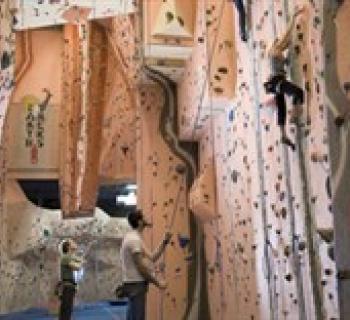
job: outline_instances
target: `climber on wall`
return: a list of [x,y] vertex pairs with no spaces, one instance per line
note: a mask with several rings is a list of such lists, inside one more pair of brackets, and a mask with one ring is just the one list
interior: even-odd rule
[[143,243],[142,236],[142,232],[144,228],[151,225],[144,219],[141,209],[129,213],[128,218],[128,222],[132,229],[124,237],[120,252],[122,267],[123,290],[129,301],[127,320],[145,320],[146,295],[148,287],[148,283],[154,283],[160,290],[165,290],[167,286],[165,281],[157,279],[153,272],[149,267],[147,261],[155,262],[160,258],[169,243],[172,234],[168,232],[165,234],[164,239],[159,246],[154,252],[150,252]]
[[77,286],[74,275],[74,271],[77,271],[81,269],[83,261],[84,260],[76,255],[77,245],[73,240],[69,239],[62,242],[62,253],[60,266],[61,292],[60,296],[61,300],[59,315],[59,320],[70,320],[72,314],[74,301],[74,297],[76,293],[76,286]]
[[243,0],[233,0],[233,1],[235,4],[239,18],[240,36],[242,41],[246,42],[247,40],[246,20],[246,15],[245,8]]
[[297,17],[305,11],[305,7],[297,9],[294,14],[285,34],[279,39],[275,39],[268,53],[268,56],[270,60],[271,68],[271,74],[267,82],[264,83],[264,87],[267,93],[273,93],[275,98],[275,102],[277,106],[277,122],[281,130],[281,142],[291,147],[294,152],[295,148],[295,144],[287,136],[285,127],[286,123],[287,110],[285,98],[285,94],[293,98],[294,111],[294,117],[290,120],[294,122],[303,102],[304,104],[304,93],[302,89],[286,79],[286,74],[285,67],[286,61],[284,53],[290,46],[292,34]]

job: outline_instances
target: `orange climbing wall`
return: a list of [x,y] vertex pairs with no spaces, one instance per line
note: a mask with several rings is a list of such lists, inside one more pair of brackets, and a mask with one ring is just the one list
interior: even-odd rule
[[189,213],[187,208],[186,191],[186,177],[177,173],[175,168],[181,162],[165,143],[160,133],[159,128],[160,113],[164,103],[164,98],[159,87],[154,85],[141,87],[138,111],[139,115],[137,125],[138,131],[137,144],[139,152],[138,166],[139,174],[138,185],[142,192],[139,196],[139,203],[148,219],[153,223],[153,228],[145,232],[145,237],[149,247],[155,249],[163,238],[165,231],[171,227],[173,238],[170,246],[157,268],[157,276],[165,278],[169,285],[165,292],[161,292],[151,287],[149,295],[148,312],[148,317],[155,319],[179,319],[184,315],[188,303],[187,290],[188,274],[188,268],[192,261],[188,247],[181,248],[178,240],[179,236],[189,237]]
[[[2,193],[1,199],[6,203],[5,210],[1,210],[1,288],[7,288],[6,294],[1,295],[1,313],[19,310],[31,307],[54,307],[57,301],[52,293],[57,280],[57,249],[60,239],[70,236],[74,237],[81,247],[93,242],[85,270],[85,280],[78,297],[78,301],[93,301],[113,298],[115,286],[120,282],[120,266],[117,252],[126,228],[126,222],[110,218],[97,208],[94,217],[62,222],[61,216],[62,212],[58,210],[53,212],[35,207],[25,198],[16,181],[9,179],[5,197]],[[23,45],[24,33],[19,34],[17,44],[17,73],[24,72],[12,97],[4,146],[8,147],[7,157],[10,168],[9,172],[2,169],[3,174],[10,173],[10,177],[21,178],[58,178],[58,155],[62,150],[60,142],[63,135],[58,136],[59,114],[63,114],[61,88],[67,86],[62,75],[69,73],[62,61],[75,63],[62,53],[64,40],[62,28],[58,28],[36,29],[30,32],[30,44]],[[127,30],[133,28],[131,18],[127,16],[103,22],[93,36],[91,47],[96,63],[100,48],[103,53],[103,60],[110,62],[108,72],[100,71],[104,66],[100,62],[91,73],[93,90],[100,89],[95,84],[99,76],[106,77],[106,83],[100,82],[101,94],[94,92],[90,101],[94,112],[103,111],[101,139],[95,130],[88,130],[87,134],[94,134],[95,141],[87,140],[89,153],[96,149],[96,143],[102,148],[101,161],[97,162],[98,180],[92,186],[97,189],[100,183],[115,183],[121,181],[135,181],[136,172],[135,125],[134,81],[136,72],[125,66],[130,64],[134,54],[132,48],[134,41],[129,41],[130,45],[122,44],[122,58],[115,53],[115,43],[119,44]],[[48,103],[45,124],[49,132],[45,137],[45,143],[53,148],[39,153],[39,162],[34,164],[26,161],[27,152],[24,138],[20,142],[18,138],[25,136],[25,110],[22,99],[30,94],[36,97],[35,104],[43,102],[46,95],[44,88],[48,89],[53,96]],[[98,42],[107,24],[109,33],[104,34],[110,40],[101,46]],[[4,94],[1,106],[4,112],[10,91],[10,86]],[[11,80],[12,70],[8,67],[7,82]],[[86,75],[90,69],[86,63],[83,69]],[[106,102],[105,108],[99,102],[105,98]],[[14,40],[7,35],[8,42]],[[26,58],[30,58],[27,66]],[[36,119],[34,129],[36,135]],[[73,45],[81,44],[77,41]],[[24,52],[29,48],[31,52]],[[5,75],[2,70],[1,76]]]
[[[14,147],[9,149],[8,157],[9,161],[8,166],[11,177],[33,178],[38,177],[37,168],[41,169],[41,177],[58,179],[60,136],[58,132],[58,120],[60,112],[61,98],[60,80],[62,75],[62,59],[63,42],[61,30],[32,30],[27,36],[24,32],[18,33],[16,45],[17,49],[16,70],[17,76],[21,70],[23,75],[18,81],[12,96],[8,117],[9,124],[8,143]],[[47,89],[52,96],[42,111],[29,106],[30,103],[37,104],[43,103],[48,94],[42,89]],[[21,45],[25,39],[25,44]],[[47,75],[55,75],[50,77]]]
[[[346,282],[337,282],[337,270],[346,281],[349,263],[348,210],[348,118],[343,125],[336,126],[348,107],[349,65],[347,33],[350,13],[349,0],[331,2],[298,0],[293,2],[279,0],[247,1],[248,43],[240,41],[234,4],[225,0],[197,0],[193,56],[187,61],[183,79],[178,82],[178,128],[181,139],[199,142],[199,173],[213,167],[215,174],[207,197],[215,200],[215,219],[198,225],[204,236],[198,238],[205,248],[202,263],[201,297],[207,303],[208,313],[202,304],[198,316],[183,316],[197,301],[187,292],[194,280],[192,269],[201,252],[191,252],[188,246],[180,247],[183,241],[198,242],[190,228],[190,215],[187,205],[189,190],[176,168],[181,162],[160,132],[159,123],[166,96],[160,87],[141,75],[136,47],[141,41],[130,17],[126,16],[101,24],[105,27],[109,70],[106,77],[105,110],[102,123],[100,174],[103,181],[136,178],[139,188],[139,205],[153,223],[153,228],[146,231],[145,237],[149,247],[154,248],[171,222],[174,212],[173,240],[164,258],[156,265],[157,275],[166,279],[170,287],[163,293],[151,288],[148,296],[148,319],[285,319],[346,319],[349,291]],[[280,143],[280,133],[275,124],[276,111],[262,85],[269,75],[267,49],[274,39],[284,31],[296,4],[307,6],[307,11],[297,24],[289,56],[288,77],[306,90],[306,97],[300,126],[287,124],[287,132],[298,145],[294,153]],[[15,263],[6,257],[6,214],[1,210],[1,246],[2,272],[1,285],[15,293],[1,300],[3,310],[16,310],[19,306],[11,298],[17,294],[29,305],[40,304],[30,294],[29,286],[20,293],[14,291],[14,280],[21,267],[33,257],[29,252],[48,221],[37,220],[33,210],[29,210],[34,218],[29,220],[30,227],[23,225],[14,228],[13,235],[20,229],[34,234],[20,243],[11,242],[11,252],[26,252],[24,262]],[[1,2],[1,52],[11,50],[9,1]],[[67,222],[58,225],[62,235],[71,228],[79,233],[107,232],[98,221],[107,221],[99,214],[93,230]],[[1,110],[6,110],[10,88],[6,84],[1,89]],[[87,292],[94,284],[92,269],[82,295],[87,299],[97,298]],[[113,273],[99,271],[103,278],[98,296],[113,278]],[[33,283],[33,273],[29,268],[23,275],[23,285]],[[2,71],[2,83],[11,79],[11,66]],[[91,259],[107,265],[112,263],[97,254]],[[149,4],[147,12],[158,11],[158,3]],[[147,81],[140,87],[136,80]],[[338,299],[342,302],[339,316]],[[336,271],[334,254],[339,265]],[[21,206],[12,205],[11,209],[16,210]],[[42,284],[44,293],[49,286]],[[110,254],[109,249],[100,254]],[[288,99],[288,110],[292,107]]]
[[106,104],[103,123],[101,159],[100,164],[100,174],[103,181],[107,183],[115,181],[136,181],[136,90],[135,86],[139,68],[137,63],[133,63],[136,48],[135,43],[135,33],[132,18],[123,16],[110,20],[106,29],[108,42],[108,50],[109,64],[106,84],[108,88],[106,91]]

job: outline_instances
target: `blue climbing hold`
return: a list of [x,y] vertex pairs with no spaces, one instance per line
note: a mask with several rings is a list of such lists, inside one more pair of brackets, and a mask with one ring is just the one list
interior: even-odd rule
[[190,238],[189,237],[184,235],[178,234],[178,238],[179,246],[183,249],[189,244],[190,240]]

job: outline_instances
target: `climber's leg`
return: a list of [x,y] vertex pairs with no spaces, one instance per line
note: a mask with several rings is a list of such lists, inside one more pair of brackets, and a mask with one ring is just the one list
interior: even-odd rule
[[246,21],[246,14],[244,5],[243,0],[234,0],[238,14],[239,18],[240,36],[242,41],[246,42],[247,40]]
[[287,145],[292,148],[293,152],[295,149],[295,145],[289,138],[286,133],[286,127],[285,129],[286,122],[287,110],[285,98],[283,94],[279,93],[280,94],[276,94],[277,114],[277,123],[280,128],[281,134],[281,141],[282,143]]

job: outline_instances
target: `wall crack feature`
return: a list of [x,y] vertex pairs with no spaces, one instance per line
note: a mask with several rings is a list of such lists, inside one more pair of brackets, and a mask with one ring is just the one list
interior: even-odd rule
[[[187,186],[188,190],[192,184],[197,173],[197,166],[195,161],[196,155],[182,148],[176,132],[176,90],[174,83],[162,74],[148,67],[144,67],[144,71],[147,77],[159,85],[163,91],[164,97],[164,103],[159,122],[159,129],[164,140],[174,154],[184,161],[187,169]],[[201,275],[201,264],[203,259],[202,240],[202,233],[199,226],[192,215],[190,217],[190,225],[191,239],[196,239],[195,241],[191,241],[191,250],[195,256],[193,262],[189,267],[188,298],[187,307],[183,319],[199,319],[199,310],[203,309],[198,305],[202,303],[200,295],[204,290],[202,281],[203,275]]]

